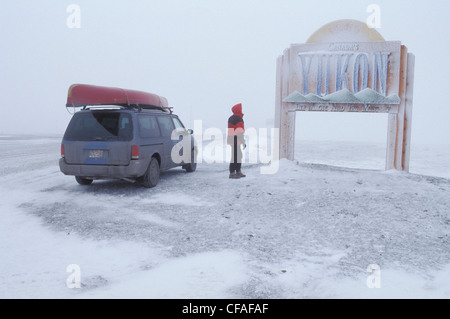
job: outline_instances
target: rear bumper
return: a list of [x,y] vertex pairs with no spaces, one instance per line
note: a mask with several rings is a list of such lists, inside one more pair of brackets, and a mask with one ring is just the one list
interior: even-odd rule
[[132,160],[129,165],[125,166],[96,165],[67,164],[64,158],[59,159],[59,165],[61,172],[66,175],[77,176],[96,179],[121,178],[137,178],[144,175],[150,162],[143,160]]

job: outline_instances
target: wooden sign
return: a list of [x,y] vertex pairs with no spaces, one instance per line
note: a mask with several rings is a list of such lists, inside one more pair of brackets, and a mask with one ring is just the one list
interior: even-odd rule
[[388,131],[386,169],[408,170],[409,166],[414,58],[399,41],[384,41],[377,31],[370,29],[362,22],[351,20],[340,20],[329,24],[320,29],[304,44],[292,44],[277,61],[277,79],[275,124],[280,130],[280,158],[294,159],[295,127],[295,112],[329,112],[388,113]]

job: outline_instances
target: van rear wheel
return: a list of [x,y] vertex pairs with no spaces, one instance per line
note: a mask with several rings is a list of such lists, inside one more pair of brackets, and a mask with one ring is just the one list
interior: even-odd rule
[[87,179],[82,177],[76,176],[75,177],[76,181],[81,185],[89,185],[93,183],[93,180],[91,179]]
[[144,187],[151,188],[156,186],[159,180],[160,174],[160,168],[159,163],[157,159],[153,157],[150,162],[149,166],[144,176],[143,177],[143,183]]

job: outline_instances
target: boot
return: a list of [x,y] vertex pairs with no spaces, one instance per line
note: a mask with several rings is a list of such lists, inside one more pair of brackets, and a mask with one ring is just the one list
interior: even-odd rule
[[235,179],[239,178],[235,172],[231,173],[230,172],[229,178],[231,179]]
[[237,172],[236,173],[237,178],[240,178],[245,177],[247,176],[240,171],[239,171]]

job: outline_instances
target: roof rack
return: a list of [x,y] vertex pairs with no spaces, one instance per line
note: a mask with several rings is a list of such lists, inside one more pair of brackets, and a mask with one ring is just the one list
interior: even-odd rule
[[152,105],[147,105],[129,104],[131,105],[117,104],[113,105],[111,104],[103,105],[98,104],[94,105],[68,105],[65,107],[70,108],[68,107],[80,108],[83,110],[105,109],[134,109],[139,111],[144,110],[158,110],[164,112],[166,112],[172,114],[173,112],[173,107],[164,107]]
[[146,109],[154,109],[172,113],[172,108],[168,106],[168,102],[166,98],[152,93],[138,91],[118,88],[106,87],[82,84],[75,84],[70,86],[67,99],[66,108],[70,107],[88,109],[98,107],[103,108],[114,107],[131,108],[135,108],[139,110]]

